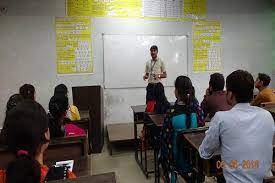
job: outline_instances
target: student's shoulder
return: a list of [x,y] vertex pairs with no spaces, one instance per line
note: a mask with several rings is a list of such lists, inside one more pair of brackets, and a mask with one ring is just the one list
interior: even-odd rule
[[161,64],[164,64],[164,60],[163,59],[159,57],[158,59]]
[[250,105],[251,109],[256,110],[254,111],[258,113],[256,114],[262,115],[260,116],[272,117],[271,113],[265,109],[262,108],[257,106],[251,106]]
[[233,111],[229,110],[227,111],[220,111],[216,112],[213,118],[211,119],[220,120],[222,119],[223,121],[227,121],[223,119],[225,119],[230,118],[234,116],[233,113]]

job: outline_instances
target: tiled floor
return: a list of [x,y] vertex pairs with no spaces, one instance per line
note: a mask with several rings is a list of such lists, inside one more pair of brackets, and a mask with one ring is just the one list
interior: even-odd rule
[[135,160],[133,151],[124,151],[120,152],[114,151],[114,155],[110,156],[108,150],[104,146],[103,152],[99,154],[93,154],[92,157],[92,174],[98,174],[108,172],[115,172],[117,180],[117,183],[153,183],[154,179],[153,175],[148,179],[146,179],[146,178],[140,169]]
[[[113,156],[110,156],[108,150],[105,145],[102,153],[98,154],[93,154],[92,157],[92,174],[97,174],[109,172],[115,172],[117,180],[117,183],[153,183],[154,181],[154,177],[153,173],[147,180],[146,178],[137,164],[135,160],[134,153],[134,152],[130,150],[126,150],[120,151],[115,150]],[[216,182],[211,178],[207,178],[205,182],[210,183]]]

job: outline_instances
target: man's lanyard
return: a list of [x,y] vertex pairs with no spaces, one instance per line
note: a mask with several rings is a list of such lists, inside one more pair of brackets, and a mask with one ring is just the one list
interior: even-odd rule
[[157,61],[158,60],[154,61],[153,66],[152,64],[152,60],[151,63],[151,75],[153,71],[153,69],[154,67]]

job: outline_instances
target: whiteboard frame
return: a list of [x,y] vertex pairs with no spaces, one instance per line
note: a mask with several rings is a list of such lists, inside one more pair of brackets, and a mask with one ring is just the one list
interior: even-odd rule
[[[134,86],[124,87],[106,87],[105,83],[106,79],[105,76],[105,67],[104,50],[104,36],[107,35],[119,35],[124,36],[128,35],[134,36],[132,35],[139,36],[182,36],[186,37],[186,41],[187,55],[187,76],[189,76],[189,51],[188,47],[189,43],[189,37],[188,35],[174,34],[175,35],[171,34],[108,34],[102,33],[102,39],[103,59],[103,88],[106,89],[127,89],[142,88],[146,88],[146,86],[144,87],[140,86],[132,87]],[[175,87],[173,86],[163,86],[166,87]]]

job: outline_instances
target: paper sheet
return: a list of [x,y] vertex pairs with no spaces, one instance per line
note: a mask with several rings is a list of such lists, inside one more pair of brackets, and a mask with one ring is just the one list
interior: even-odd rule
[[67,17],[65,18],[56,18],[56,52],[57,74],[66,74],[87,73],[93,73],[92,51],[91,28],[91,21],[89,17]]
[[193,71],[196,72],[204,72],[221,71],[222,66],[221,59],[221,36],[222,32],[221,23],[218,21],[199,21],[193,23],[193,28],[192,26],[193,32],[192,38],[193,46]]

